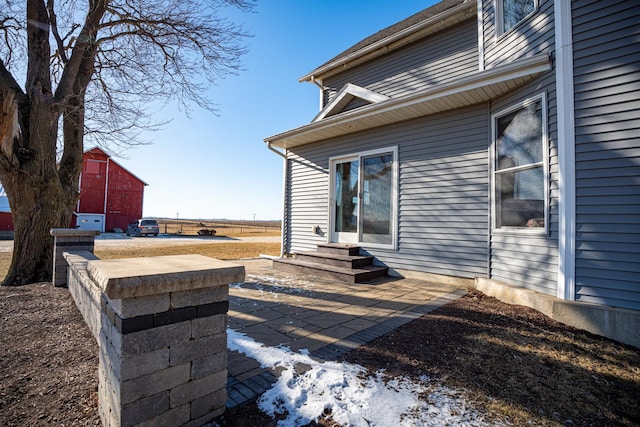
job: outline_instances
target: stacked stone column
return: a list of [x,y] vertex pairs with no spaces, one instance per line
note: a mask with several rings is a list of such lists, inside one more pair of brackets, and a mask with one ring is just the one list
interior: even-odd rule
[[226,402],[227,354],[226,330],[228,305],[228,283],[244,281],[244,267],[197,255],[185,255],[118,260],[102,260],[88,262],[88,274],[103,291],[101,303],[102,326],[99,339],[100,347],[99,395],[101,420],[105,426],[162,425],[176,425],[199,426],[224,412]]
[[187,255],[109,260],[99,260],[87,251],[64,252],[69,268],[69,287],[72,295],[99,344],[99,412],[104,426],[201,426],[224,412],[226,407],[228,284],[244,281],[244,267],[198,255]]
[[67,229],[51,229],[50,233],[54,238],[53,261],[53,276],[52,280],[55,287],[67,286],[67,264],[63,254],[70,251],[87,251],[93,253],[95,237],[101,233],[93,230]]

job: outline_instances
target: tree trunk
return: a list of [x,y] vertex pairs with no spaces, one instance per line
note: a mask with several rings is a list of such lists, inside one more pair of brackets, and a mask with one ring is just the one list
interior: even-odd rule
[[18,167],[0,168],[1,179],[10,202],[15,228],[13,256],[9,272],[2,285],[10,286],[50,280],[52,272],[53,248],[53,239],[49,232],[53,228],[66,228],[70,226],[73,210],[77,201],[79,176],[82,163],[82,148],[83,134],[81,125],[84,113],[82,102],[77,100],[75,107],[65,114],[64,123],[66,149],[59,166],[56,164],[55,149],[58,131],[56,110],[53,104],[32,102],[29,141],[23,141],[16,154],[14,163]]
[[51,280],[53,252],[53,238],[50,234],[51,228],[68,227],[70,220],[70,216],[67,209],[60,203],[62,194],[57,176],[47,181],[43,181],[26,178],[14,182],[7,194],[20,194],[19,203],[11,202],[15,229],[14,244],[12,262],[7,276],[2,285],[14,286]]
[[[0,124],[5,126],[10,139],[1,141],[0,150],[0,180],[5,187],[11,208],[15,229],[12,263],[3,285],[20,285],[41,281],[49,281],[52,275],[53,239],[50,233],[51,228],[68,227],[77,197],[78,176],[81,165],[82,137],[79,137],[80,165],[69,166],[70,161],[78,161],[76,152],[69,158],[66,148],[61,165],[64,172],[59,172],[56,160],[59,117],[64,109],[54,96],[49,72],[50,60],[49,30],[50,26],[49,15],[44,0],[27,0],[28,68],[24,94],[13,80],[0,93],[4,99],[2,111],[5,115]],[[17,118],[6,116],[7,112],[18,114]],[[82,134],[83,123],[76,120]],[[0,69],[4,74],[6,81],[7,69]],[[21,130],[14,129],[18,123]]]
[[[0,177],[9,198],[15,228],[13,256],[9,272],[2,285],[12,286],[51,280],[53,252],[53,239],[49,232],[53,228],[66,228],[70,226],[73,212],[77,201],[79,177],[82,164],[82,126],[77,125],[84,114],[81,107],[64,116],[65,144],[74,148],[66,150],[58,168],[56,163],[55,150],[57,127],[56,115],[44,113],[40,115],[39,126],[36,133],[33,125],[30,132],[31,140],[28,145],[36,148],[27,150],[22,147],[22,154],[16,154],[20,167],[12,167],[1,171]],[[34,135],[38,135],[38,140],[33,140]]]
[[0,178],[6,190],[12,212],[15,229],[12,263],[3,285],[21,285],[41,281],[49,281],[52,273],[53,240],[49,229],[69,226],[73,201],[66,196],[58,175],[55,152],[58,130],[58,114],[49,93],[36,90],[29,93],[30,103],[28,122],[28,132],[22,132],[22,140],[18,141],[11,159],[3,159],[0,171]]

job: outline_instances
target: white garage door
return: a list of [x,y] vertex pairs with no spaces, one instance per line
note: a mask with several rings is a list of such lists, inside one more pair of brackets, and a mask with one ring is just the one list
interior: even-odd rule
[[86,230],[93,230],[101,232],[104,232],[105,214],[76,214],[77,217],[76,224],[79,229]]

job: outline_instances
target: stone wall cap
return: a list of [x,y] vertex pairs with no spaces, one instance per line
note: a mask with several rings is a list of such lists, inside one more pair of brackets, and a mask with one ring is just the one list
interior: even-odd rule
[[54,228],[50,230],[50,234],[55,237],[76,237],[91,236],[95,236],[100,235],[100,232],[95,230],[70,229],[66,228]]
[[200,255],[174,255],[166,256],[89,261],[87,269],[89,275],[110,299],[120,299],[225,285],[244,281],[245,275],[244,266]]
[[89,251],[83,250],[73,250],[71,251],[64,251],[62,255],[65,260],[67,260],[68,264],[71,264],[75,262],[85,262],[93,260],[99,260],[99,258],[93,253]]

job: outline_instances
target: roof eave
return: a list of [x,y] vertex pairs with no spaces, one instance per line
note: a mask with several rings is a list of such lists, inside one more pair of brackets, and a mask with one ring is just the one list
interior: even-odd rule
[[324,79],[354,66],[368,61],[403,46],[449,27],[476,14],[478,8],[467,3],[463,3],[414,25],[382,39],[337,60],[322,66],[299,78],[298,82],[311,82]]
[[394,98],[328,117],[264,139],[266,143],[273,147],[287,149],[393,123],[479,103],[487,101],[529,81],[539,74],[551,70],[551,62],[548,54],[539,54],[534,56],[462,77],[450,82],[417,92],[401,98]]

